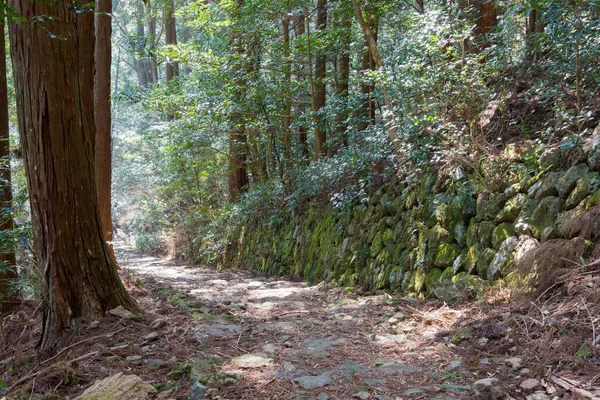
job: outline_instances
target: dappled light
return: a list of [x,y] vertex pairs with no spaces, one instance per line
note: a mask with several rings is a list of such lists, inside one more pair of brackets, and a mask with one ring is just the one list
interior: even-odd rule
[[403,400],[408,399],[555,400],[600,399],[600,0],[97,0],[0,0],[0,399],[233,400]]

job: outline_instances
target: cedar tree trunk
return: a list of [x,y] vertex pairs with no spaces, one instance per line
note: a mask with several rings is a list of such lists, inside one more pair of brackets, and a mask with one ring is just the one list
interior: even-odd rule
[[[51,348],[75,318],[94,319],[103,316],[105,312],[120,305],[131,310],[137,310],[137,304],[126,292],[117,273],[113,260],[103,239],[95,181],[94,150],[95,137],[94,106],[94,13],[86,8],[87,0],[72,1],[62,0],[51,2],[23,0],[10,0],[10,5],[25,18],[27,22],[11,22],[9,26],[21,141],[29,190],[35,253],[43,278],[44,315],[41,349]],[[40,15],[51,15],[56,18],[40,20]],[[73,6],[79,7],[84,12],[73,12]]]
[[[5,38],[4,19],[0,17],[0,210],[10,210],[12,199],[11,180],[10,157],[9,132],[8,97],[7,76],[5,45]],[[11,244],[7,244],[5,249],[0,252],[0,312],[2,309],[2,302],[6,300],[13,300],[16,296],[10,294],[10,285],[13,280],[17,278],[15,267],[16,263],[15,258],[14,248]],[[10,232],[13,228],[13,220],[10,212],[3,211],[0,215],[0,230],[4,232]],[[4,1],[0,1],[0,6],[3,2]]]

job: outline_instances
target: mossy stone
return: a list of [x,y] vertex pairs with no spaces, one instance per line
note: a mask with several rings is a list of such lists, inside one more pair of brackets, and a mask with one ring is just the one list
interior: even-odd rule
[[470,341],[473,337],[473,332],[470,328],[466,327],[462,327],[458,329],[457,330],[450,341],[454,344],[459,344],[466,341]]
[[477,266],[478,262],[480,258],[480,253],[479,249],[475,246],[472,246],[468,248],[466,255],[463,262],[464,269],[469,273],[471,273]]
[[515,236],[515,232],[514,225],[508,222],[504,222],[499,225],[493,230],[492,235],[492,245],[494,249],[498,250],[503,242],[510,236]]
[[394,231],[388,228],[383,232],[382,239],[383,245],[387,247],[393,245],[395,241],[396,237]]
[[567,198],[571,192],[576,186],[578,180],[586,176],[589,172],[589,167],[585,164],[577,164],[568,169],[557,182],[557,187],[558,193],[561,198]]
[[523,208],[527,203],[528,197],[524,194],[520,193],[508,199],[502,210],[497,214],[496,219],[497,222],[514,221],[518,217],[520,213]]
[[593,193],[590,197],[586,203],[586,209],[588,209],[598,205],[600,197],[600,189]]
[[517,247],[519,243],[519,239],[515,237],[508,237],[502,244],[498,252],[494,258],[489,266],[487,273],[487,280],[492,281],[498,277],[502,271],[506,270],[508,266],[512,263],[514,257],[513,252]]
[[427,273],[426,278],[425,286],[427,290],[427,291],[431,292],[435,286],[440,280],[440,278],[442,275],[443,271],[437,268],[433,269]]
[[482,194],[478,199],[478,205],[476,219],[478,221],[489,221],[494,220],[503,208],[508,198],[504,193],[491,193],[489,194]]
[[591,358],[595,355],[591,348],[587,343],[583,343],[578,350],[575,355],[580,358],[585,359]]
[[414,284],[413,288],[417,294],[422,292],[425,288],[426,281],[427,277],[425,271],[425,267],[423,266],[419,266],[415,272],[413,276],[414,278]]
[[536,208],[529,219],[529,223],[532,233],[536,238],[540,238],[543,230],[548,227],[554,225],[558,214],[560,201],[558,197],[546,197],[540,201]]
[[382,236],[383,236],[381,232],[377,232],[373,240],[371,245],[370,250],[371,257],[375,257],[380,253],[383,248],[383,243]]
[[477,271],[479,276],[485,279],[488,279],[488,273],[490,266],[492,262],[496,256],[496,252],[489,248],[487,248],[481,252],[478,260],[477,261]]
[[600,174],[596,172],[593,172],[586,175],[585,177],[578,180],[575,187],[567,199],[564,207],[568,210],[573,208],[577,206],[582,200],[590,194],[596,192],[600,186]]
[[487,221],[482,221],[478,227],[478,243],[480,248],[491,247],[492,243],[492,234],[495,227],[495,223]]
[[438,248],[435,256],[434,265],[437,267],[448,267],[452,265],[459,253],[458,248],[455,244],[441,244]]
[[428,247],[432,248],[436,248],[445,243],[449,243],[451,239],[450,234],[446,229],[439,225],[434,225],[429,231]]
[[557,196],[558,194],[557,184],[559,180],[562,176],[564,172],[557,171],[553,171],[547,173],[545,177],[540,181],[541,183],[535,192],[535,199],[539,200],[546,197],[553,196]]

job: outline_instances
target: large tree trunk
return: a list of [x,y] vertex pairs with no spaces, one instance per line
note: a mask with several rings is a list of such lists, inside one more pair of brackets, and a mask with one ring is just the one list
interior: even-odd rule
[[[35,255],[43,277],[44,316],[41,348],[52,347],[75,318],[94,319],[102,317],[105,312],[120,305],[136,311],[137,305],[124,289],[102,235],[95,179],[94,152],[95,132],[94,111],[94,12],[74,13],[72,1],[62,0],[47,2],[24,0],[10,0],[10,4],[27,22],[11,22],[9,27],[21,139],[30,198]],[[87,0],[80,0],[74,4],[84,9]],[[40,15],[53,15],[52,19],[39,20]]]
[[96,11],[96,33],[95,56],[96,70],[94,88],[96,135],[95,144],[96,182],[98,193],[98,204],[103,236],[108,245],[110,253],[114,256],[112,244],[113,236],[113,230],[111,208],[112,159],[111,132],[111,105],[110,101],[111,81],[111,68],[112,0],[98,0]]
[[[0,210],[2,211],[0,215],[0,230],[3,232],[10,232],[13,228],[13,221],[11,213],[5,210],[10,210],[12,200],[9,134],[8,94],[7,79],[7,72],[6,63],[4,18],[0,18],[0,183]],[[17,278],[15,267],[16,263],[14,249],[12,245],[8,245],[0,253],[0,312],[4,308],[3,303],[8,300],[13,300],[17,297],[12,292],[10,286],[12,281]],[[5,1],[0,0],[0,7]]]
[[[325,81],[326,75],[326,63],[327,61],[325,49],[320,48],[316,50],[315,67],[313,109],[316,115],[315,120],[315,151],[317,160],[327,155],[326,132],[324,128],[324,119],[319,115],[326,104],[326,85]],[[317,7],[316,27],[323,37],[327,26],[327,0],[318,0]]]
[[150,60],[152,77],[154,82],[159,82],[158,67],[156,52],[157,41],[156,32],[156,17],[152,14],[152,10],[150,0],[147,0],[148,14],[148,23],[149,37],[152,46],[152,50]]

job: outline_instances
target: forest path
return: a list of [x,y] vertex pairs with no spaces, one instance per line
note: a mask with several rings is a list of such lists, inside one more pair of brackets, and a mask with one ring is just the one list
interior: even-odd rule
[[[345,289],[322,284],[315,286],[240,270],[219,270],[144,256],[120,244],[115,250],[127,280],[143,294],[141,303],[152,313],[167,321],[156,342],[142,348],[145,359],[174,355],[190,378],[181,386],[165,384],[159,396],[163,398],[218,399],[425,399],[475,399],[474,381],[488,377],[485,367],[489,360],[461,360],[457,354],[458,348],[449,342],[453,334],[448,328],[461,316],[461,311],[444,306],[419,311],[411,301],[386,295],[362,296]],[[493,398],[485,390],[503,391],[502,386],[493,380],[477,384],[478,398]],[[176,366],[169,378],[177,379]]]

